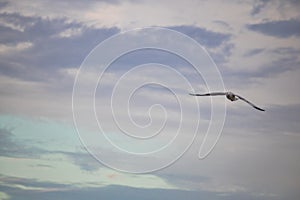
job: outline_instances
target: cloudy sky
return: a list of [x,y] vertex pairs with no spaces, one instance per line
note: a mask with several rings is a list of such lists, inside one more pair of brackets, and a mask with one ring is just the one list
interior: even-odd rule
[[[0,200],[19,199],[204,199],[300,199],[300,181],[300,96],[298,87],[300,83],[300,3],[295,0],[262,0],[230,1],[216,0],[160,1],[134,0],[46,1],[25,0],[21,1],[0,1]],[[214,90],[230,90],[243,96],[264,108],[267,112],[260,112],[240,101],[232,103],[221,97],[196,98],[189,96],[189,92],[205,92]],[[205,159],[199,159],[199,149],[204,140]],[[209,152],[216,140],[216,146]]]

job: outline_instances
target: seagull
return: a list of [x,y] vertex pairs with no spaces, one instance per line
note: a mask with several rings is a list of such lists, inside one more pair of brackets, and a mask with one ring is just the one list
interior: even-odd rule
[[256,109],[262,111],[266,111],[263,109],[258,107],[244,98],[238,95],[231,92],[211,92],[213,93],[197,94],[189,93],[189,95],[194,96],[217,96],[224,95],[231,101],[236,101],[240,99],[241,100],[242,100],[250,105]]

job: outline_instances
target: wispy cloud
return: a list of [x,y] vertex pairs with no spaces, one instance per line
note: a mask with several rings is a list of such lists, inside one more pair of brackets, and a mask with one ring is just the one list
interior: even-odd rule
[[270,1],[271,0],[256,0],[254,3],[253,7],[251,11],[251,15],[255,15],[260,13],[267,5]]
[[182,25],[183,26],[179,26],[167,27],[169,28],[183,33],[194,39],[200,43],[201,44],[208,48],[211,48],[219,46],[224,42],[228,41],[230,39],[230,35],[225,33],[220,33],[212,31],[210,31],[204,28],[194,26]]
[[[297,91],[300,77],[299,18],[299,2],[294,0],[282,1],[277,0],[223,1],[161,1],[157,4],[147,0],[139,1],[134,0],[124,1],[117,0],[87,1],[25,1],[1,1],[0,6],[0,191],[0,199],[87,199],[97,199],[101,198],[114,199],[200,199],[285,199],[299,196],[299,129],[300,97]],[[126,124],[128,119],[128,109],[123,105],[126,92],[141,80],[167,81],[182,100],[182,104],[186,106],[188,113],[182,121],[187,123],[188,128],[184,136],[189,137],[197,119],[201,121],[199,132],[193,144],[183,157],[167,168],[156,173],[139,175],[127,174],[111,170],[96,160],[84,150],[72,123],[72,109],[71,105],[73,84],[78,69],[85,58],[94,47],[109,37],[129,29],[149,26],[164,27],[181,32],[203,45],[216,63],[224,81],[226,88],[242,95],[265,108],[266,113],[257,113],[242,102],[227,102],[227,115],[222,137],[215,150],[207,159],[199,161],[197,155],[203,134],[203,127],[209,124],[211,116],[211,98],[196,99],[200,106],[200,117],[193,103],[196,100],[187,95],[190,89],[182,84],[176,77],[158,69],[155,65],[148,66],[147,70],[137,73],[120,86],[119,100],[116,105],[120,121]],[[188,62],[169,52],[150,49],[142,51],[134,51],[120,57],[113,63],[103,76],[104,89],[96,91],[96,106],[99,117],[108,129],[112,125],[110,116],[106,114],[111,112],[109,101],[116,82],[133,67],[147,63],[157,63],[168,65],[190,81],[196,91],[203,92],[207,90],[203,77],[199,77]],[[140,88],[133,96],[131,115],[137,124],[147,124],[150,114],[154,122],[160,122],[164,117],[160,109],[149,111],[149,107],[157,102],[167,108],[170,129],[166,135],[173,136],[179,121],[180,111],[169,90],[153,85]],[[118,164],[132,166],[139,165],[149,166],[155,157],[138,164],[138,160],[121,157],[106,147],[110,144],[104,141],[96,141],[99,152],[105,152],[107,160],[115,160]],[[141,139],[136,146],[121,137],[110,128],[108,134],[126,148],[144,150],[148,148]],[[90,87],[91,81],[98,78],[97,66],[84,80],[85,85]],[[217,97],[215,109],[227,99]],[[125,46],[132,42],[128,40],[116,47]],[[182,147],[180,141],[173,153]],[[177,43],[170,37],[169,43]],[[86,125],[92,120],[86,117]],[[157,34],[154,40],[163,36]],[[101,60],[94,65],[102,65]],[[149,130],[139,134],[149,134]],[[95,134],[88,131],[83,134]],[[198,57],[197,51],[192,56]],[[143,41],[134,40],[137,44]],[[85,108],[88,104],[80,105]]]
[[299,37],[300,35],[300,21],[296,19],[293,19],[289,20],[284,20],[276,21],[264,22],[256,24],[251,24],[247,25],[248,29],[262,33],[268,35],[281,38],[285,38],[293,36],[295,36]]
[[[4,25],[2,27],[1,41],[3,48],[8,48],[12,45],[30,44],[25,47],[22,52],[12,51],[7,55],[8,51],[1,55],[2,68],[1,73],[7,75],[24,79],[45,81],[51,77],[57,76],[57,69],[72,67],[78,67],[88,53],[98,43],[118,32],[118,28],[113,27],[111,28],[95,29],[86,27],[83,24],[68,22],[64,19],[43,19],[39,17],[27,17],[16,14],[10,14],[2,13],[1,18],[5,21],[13,24],[13,26],[22,26],[22,30],[16,30]],[[74,31],[81,32],[76,34]],[[21,65],[23,67],[17,67]]]

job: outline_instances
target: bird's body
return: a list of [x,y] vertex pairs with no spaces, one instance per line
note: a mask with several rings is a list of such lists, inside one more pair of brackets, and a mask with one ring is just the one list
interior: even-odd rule
[[190,92],[190,95],[195,96],[216,96],[225,95],[227,99],[229,99],[231,101],[236,101],[240,99],[247,103],[256,109],[262,111],[266,111],[263,109],[258,107],[244,98],[238,95],[231,92],[211,92],[213,93],[197,94],[191,94]]
[[231,92],[226,92],[225,94],[227,98],[228,99],[232,101],[235,101],[239,99],[235,96],[237,95],[235,95]]

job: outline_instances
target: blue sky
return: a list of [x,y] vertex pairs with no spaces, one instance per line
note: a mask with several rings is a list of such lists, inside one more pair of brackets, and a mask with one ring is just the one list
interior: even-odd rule
[[[169,199],[300,199],[300,161],[299,157],[300,145],[300,96],[298,90],[300,75],[300,24],[299,3],[293,0],[199,1],[159,1],[135,0],[121,1],[117,0],[85,1],[25,1],[0,1],[0,196],[0,200],[19,199]],[[136,50],[120,56],[105,72],[95,91],[95,113],[102,126],[101,132],[95,124],[94,113],[88,112],[89,105],[94,103],[84,95],[99,78],[98,70],[102,67],[104,57],[135,45],[145,44],[150,41],[169,47],[176,47],[175,52],[187,52],[187,60],[171,52],[155,49]],[[209,88],[234,91],[266,109],[265,113],[257,111],[240,101],[232,103],[221,97],[196,99],[187,95],[189,91],[206,92]],[[72,109],[72,93],[76,75],[84,60],[93,65],[80,81],[81,85],[78,102],[82,103],[77,109],[80,121],[79,136],[74,125]],[[203,46],[216,64],[219,75],[216,75],[215,64],[203,61],[210,58],[203,51],[197,52],[192,43],[186,42],[181,38],[163,31],[154,32],[154,36],[142,36],[131,30],[145,27],[153,27],[176,31],[189,37]],[[211,122],[211,140],[215,139],[225,113],[225,120],[220,139],[210,155],[202,160],[198,159],[199,148]],[[105,134],[122,148],[134,154],[120,154],[102,135],[99,140],[98,132]],[[158,166],[164,168],[148,173],[137,174],[120,172],[124,170],[151,169]],[[110,37],[123,34],[130,33],[126,39],[104,43]],[[199,65],[200,76],[190,62],[194,59],[203,60]],[[93,50],[101,54],[89,54],[96,46],[100,48],[109,44],[114,44],[102,51]],[[149,137],[132,142],[124,133],[132,134],[136,137]],[[83,144],[96,151],[100,155],[90,155]],[[185,153],[169,166],[164,167],[180,154]],[[137,154],[148,152],[154,152],[159,149],[163,150],[152,154]],[[163,127],[161,134],[150,137]],[[101,158],[102,163],[93,157]],[[91,61],[87,58],[98,58]]]

